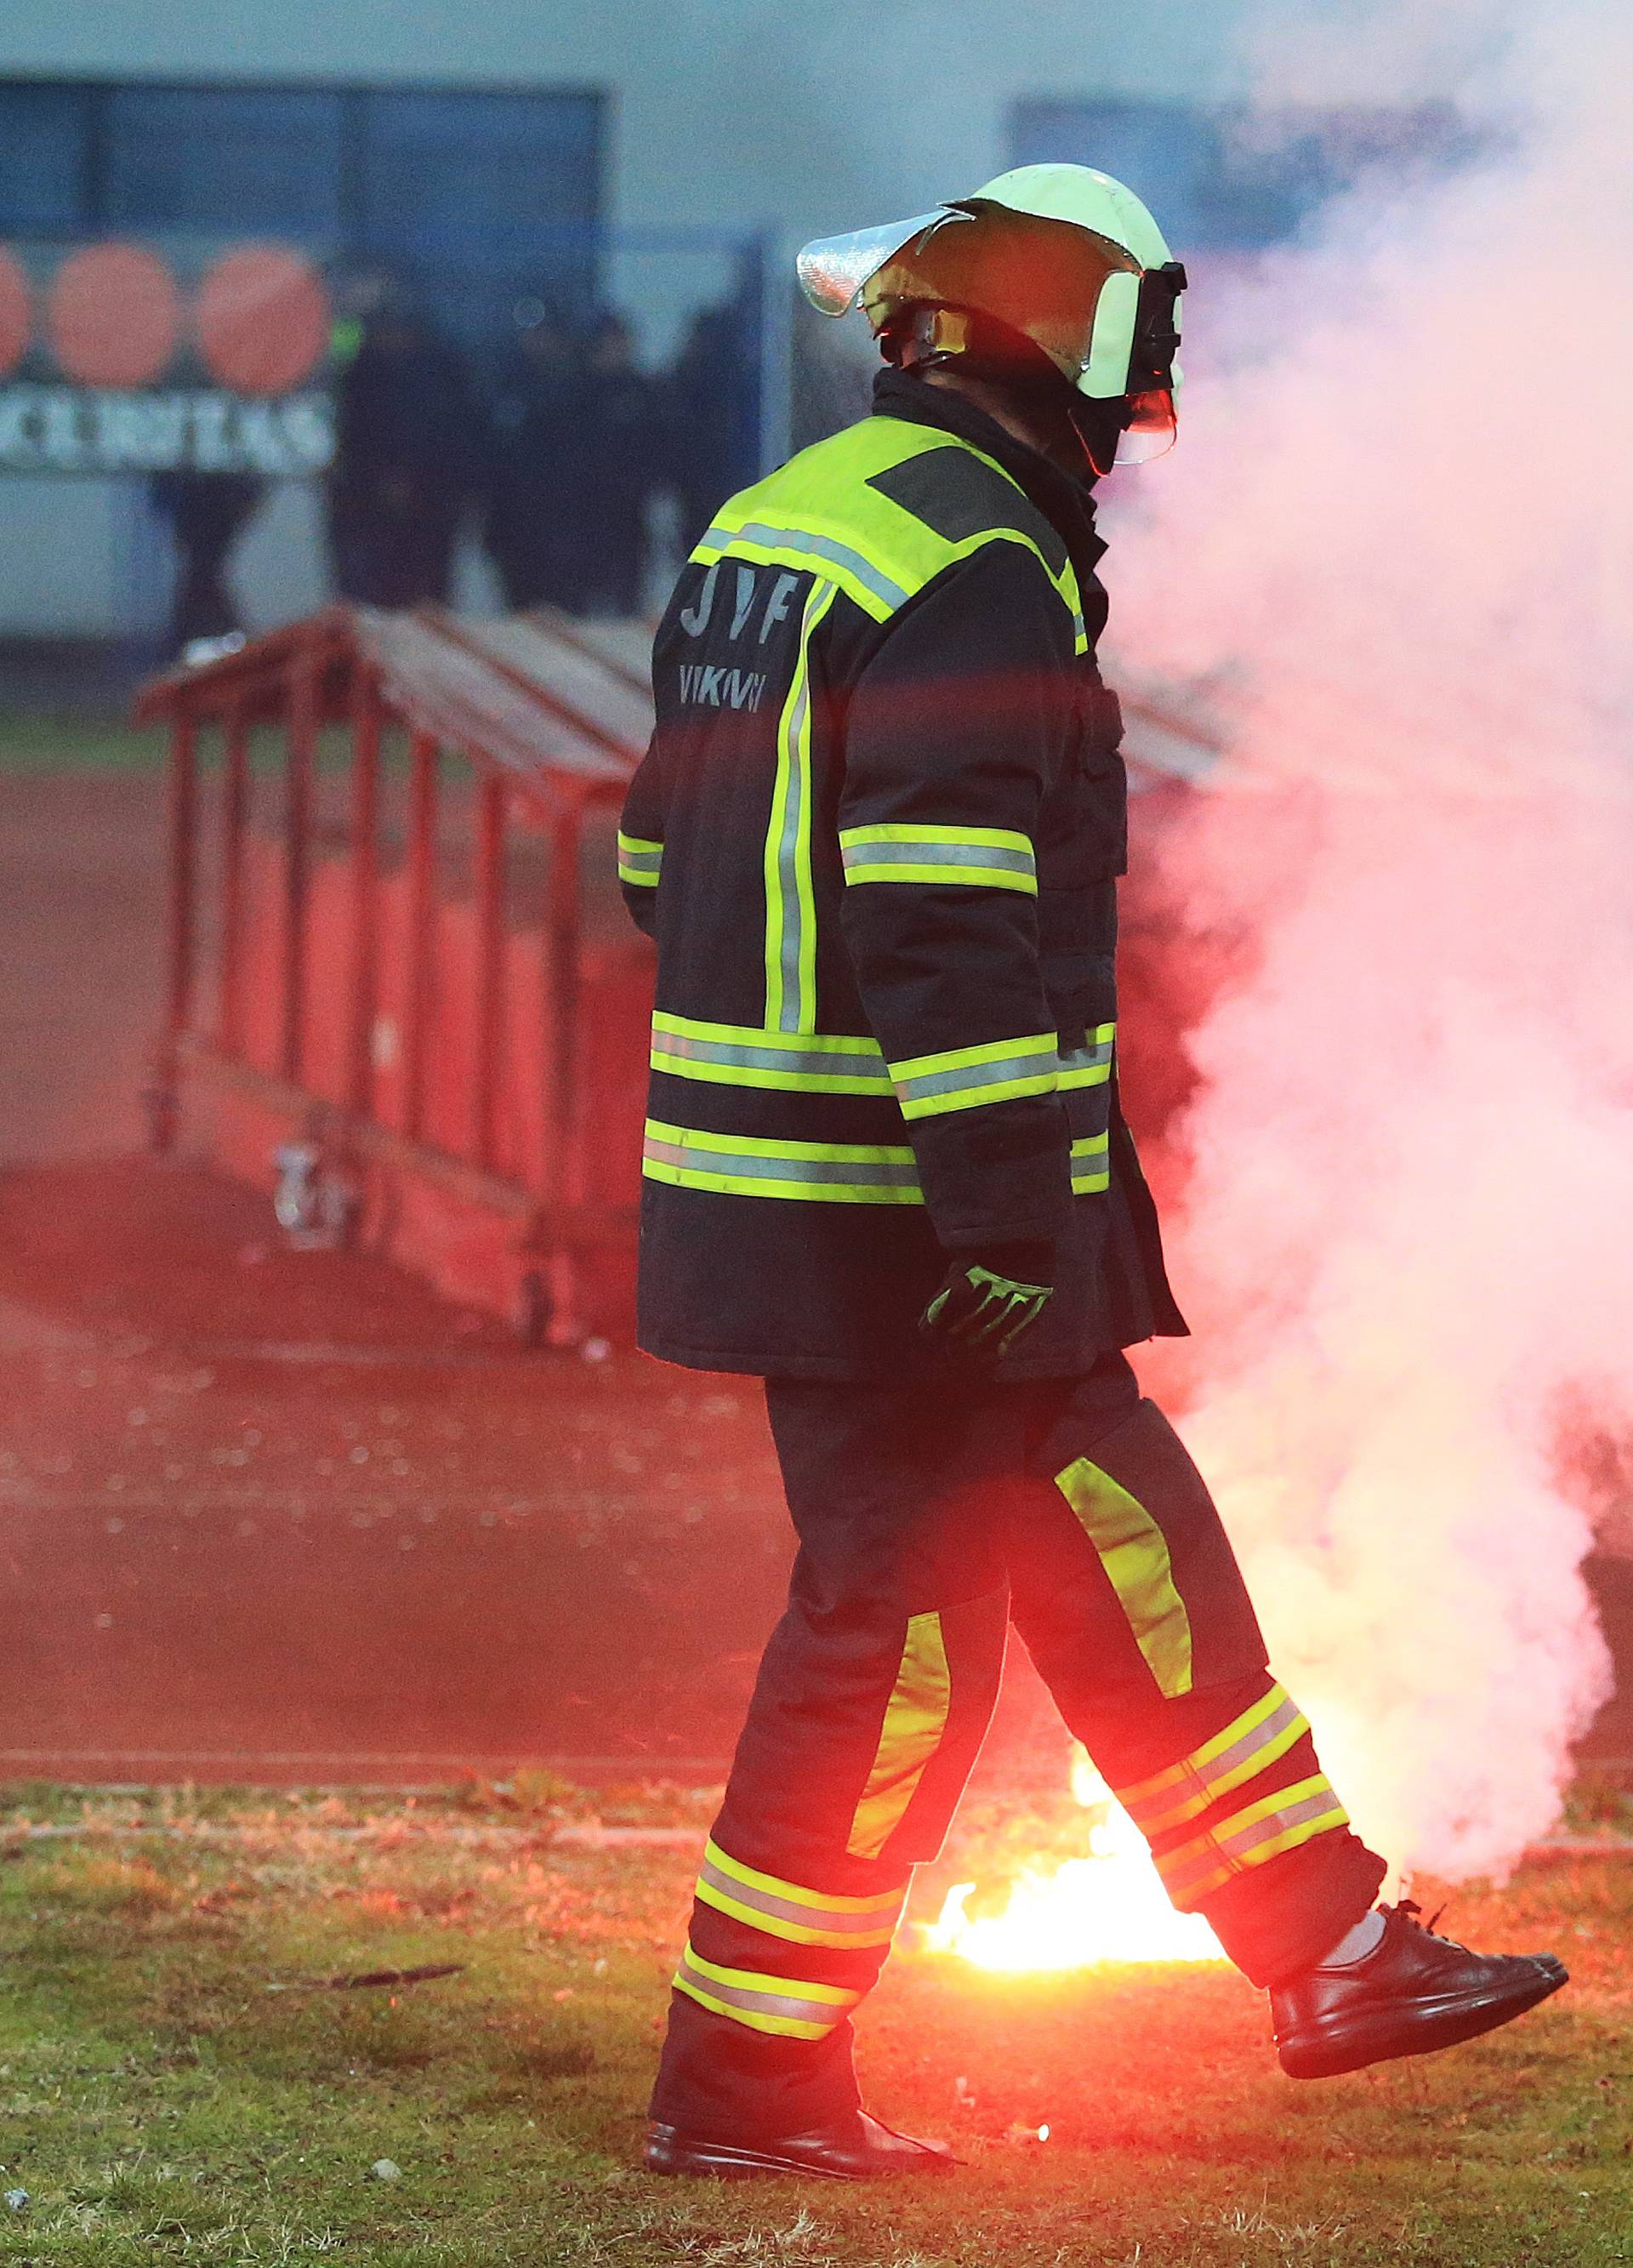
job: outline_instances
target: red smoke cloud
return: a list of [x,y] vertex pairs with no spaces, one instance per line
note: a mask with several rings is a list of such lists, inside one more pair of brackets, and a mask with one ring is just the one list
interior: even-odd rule
[[[1307,241],[1273,260],[1231,311],[1231,368],[1187,390],[1180,449],[1165,466],[1117,478],[1130,511],[1110,561],[1119,661],[1136,675],[1194,687],[1228,726],[1232,753],[1175,846],[1167,880],[1198,930],[1252,931],[1250,963],[1193,1036],[1202,1084],[1185,1125],[1194,1160],[1188,1212],[1176,1240],[1181,1294],[1197,1331],[1197,1404],[1185,1429],[1213,1480],[1255,1587],[1280,1670],[1315,1719],[1327,1757],[1364,1830],[1402,1861],[1455,1874],[1502,1868],[1555,1816],[1570,1744],[1606,1684],[1604,1651],[1579,1572],[1591,1515],[1559,1481],[1562,1410],[1587,1408],[1611,1430],[1633,1428],[1633,28],[1584,0],[1532,20],[1516,7],[1304,6],[1279,12],[1267,103],[1290,96],[1414,100],[1445,89],[1449,52],[1464,75],[1454,92],[1489,126],[1487,154],[1449,181],[1385,174],[1358,183]],[[1433,36],[1439,88],[1425,83],[1423,41]]]

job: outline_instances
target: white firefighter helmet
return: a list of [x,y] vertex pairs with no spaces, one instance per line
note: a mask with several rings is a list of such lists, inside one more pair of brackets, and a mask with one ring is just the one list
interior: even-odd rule
[[903,221],[811,242],[798,254],[797,269],[805,295],[820,312],[837,318],[860,303],[889,354],[903,318],[914,320],[925,353],[942,360],[980,348],[982,317],[1026,338],[1053,363],[1070,387],[1093,402],[1123,405],[1116,462],[1143,461],[1170,446],[1174,434],[1180,294],[1187,281],[1151,213],[1135,192],[1101,172],[1075,164],[1026,166],[1003,173],[970,195]]

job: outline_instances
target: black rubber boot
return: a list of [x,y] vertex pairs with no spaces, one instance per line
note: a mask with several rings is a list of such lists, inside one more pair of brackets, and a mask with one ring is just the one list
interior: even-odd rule
[[654,2173],[736,2178],[777,2176],[853,2181],[923,2173],[945,2173],[960,2162],[945,2145],[903,2136],[860,2110],[844,2124],[798,2136],[734,2142],[686,2134],[670,2124],[652,2123],[644,2154],[646,2169]]
[[1281,2067],[1291,2077],[1312,2079],[1335,2075],[1392,2058],[1427,2052],[1466,2042],[1504,2025],[1556,1992],[1569,1980],[1565,1968],[1552,1955],[1485,1956],[1435,1933],[1417,1919],[1421,1908],[1407,1901],[1382,1908],[1385,1934],[1372,1952],[1357,1962],[1337,1967],[1317,1966],[1269,1992]]

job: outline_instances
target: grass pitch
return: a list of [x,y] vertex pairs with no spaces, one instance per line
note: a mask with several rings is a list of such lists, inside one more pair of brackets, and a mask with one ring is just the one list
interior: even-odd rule
[[[435,1800],[11,1792],[0,1827],[0,2188],[28,2198],[0,2208],[0,2262],[280,2264],[326,2257],[382,2268],[776,2264],[781,2268],[1033,2268],[1091,2262],[1151,2268],[1383,2262],[1577,2268],[1633,2259],[1633,1863],[1597,1858],[1532,1865],[1503,1893],[1460,1893],[1446,1926],[1495,1948],[1555,1947],[1574,1971],[1567,1993],[1501,2036],[1447,2055],[1311,2087],[1281,2079],[1269,2052],[1262,2001],[1228,1970],[1116,1970],[995,1979],[937,1955],[900,1954],[864,2022],[864,2080],[892,2120],[954,2139],[969,2162],[958,2176],[878,2189],[661,2183],[637,2169],[643,2110],[695,1854],[685,1848],[591,1847],[563,1838],[585,1802],[540,1779],[497,1809],[485,1792]],[[703,1828],[705,1798],[633,1796],[605,1816]],[[358,1984],[362,1974],[460,1964],[457,1974],[413,1984]]]

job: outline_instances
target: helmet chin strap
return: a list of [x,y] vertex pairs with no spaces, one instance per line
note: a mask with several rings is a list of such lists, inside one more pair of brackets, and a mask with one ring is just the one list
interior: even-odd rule
[[1084,464],[1081,471],[1045,450],[1067,475],[1088,486],[1111,470],[1124,419],[1122,403],[1092,401],[1077,393],[1050,358],[1032,340],[981,310],[916,303],[899,310],[879,331],[879,345],[886,361],[912,375],[941,367],[1000,388],[1019,408],[1074,436],[1082,447]]

